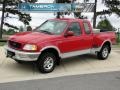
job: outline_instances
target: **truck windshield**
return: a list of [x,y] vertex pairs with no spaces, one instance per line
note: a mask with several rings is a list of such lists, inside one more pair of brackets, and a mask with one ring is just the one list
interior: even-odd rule
[[35,29],[35,31],[36,31],[48,34],[53,34],[57,35],[61,34],[67,25],[67,22],[61,21],[51,20],[49,20],[45,22],[40,26]]

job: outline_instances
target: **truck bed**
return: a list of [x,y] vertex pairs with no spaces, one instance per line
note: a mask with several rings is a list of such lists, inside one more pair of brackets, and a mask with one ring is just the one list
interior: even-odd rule
[[93,37],[94,41],[94,44],[98,44],[96,45],[99,46],[103,43],[103,41],[107,40],[111,41],[111,44],[116,44],[116,39],[115,32],[113,31],[105,31],[107,32],[102,32],[94,33],[94,39]]

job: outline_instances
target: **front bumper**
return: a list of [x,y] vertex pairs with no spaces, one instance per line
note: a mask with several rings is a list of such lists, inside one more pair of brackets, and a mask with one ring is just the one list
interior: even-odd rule
[[[40,54],[40,52],[26,52],[13,49],[7,46],[5,46],[5,52],[6,56],[11,58],[14,59],[22,61],[36,61],[38,58]],[[8,51],[14,53],[14,55],[10,56],[8,55]]]

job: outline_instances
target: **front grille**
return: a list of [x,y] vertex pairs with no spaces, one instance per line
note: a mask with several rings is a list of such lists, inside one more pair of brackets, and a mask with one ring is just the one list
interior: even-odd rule
[[11,47],[16,49],[20,49],[22,45],[20,45],[22,44],[17,42],[11,41],[9,39],[8,43],[10,46]]

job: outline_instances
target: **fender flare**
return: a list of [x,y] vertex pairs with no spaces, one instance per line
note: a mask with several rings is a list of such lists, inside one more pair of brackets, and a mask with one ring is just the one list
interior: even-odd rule
[[47,46],[43,47],[40,51],[41,52],[47,49],[51,49],[49,48],[54,49],[58,52],[59,57],[61,57],[61,53],[59,48],[55,46]]
[[111,39],[110,41],[109,39],[104,41],[103,42],[100,47],[99,51],[100,51],[105,43],[108,42],[110,43],[110,48],[112,45]]

